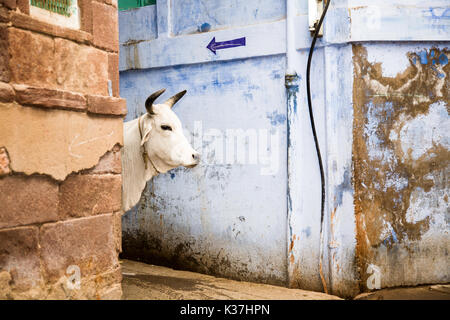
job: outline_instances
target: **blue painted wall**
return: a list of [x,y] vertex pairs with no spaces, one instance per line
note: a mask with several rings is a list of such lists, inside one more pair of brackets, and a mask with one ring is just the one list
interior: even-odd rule
[[[149,93],[165,87],[170,94],[185,89],[189,93],[173,108],[181,120],[195,148],[202,153],[202,164],[193,169],[180,168],[154,178],[147,188],[138,208],[124,216],[123,225],[125,254],[129,245],[138,246],[143,242],[156,248],[144,254],[149,262],[162,262],[195,270],[234,278],[266,281],[282,284],[286,278],[286,119],[284,83],[284,59],[280,56],[124,72],[121,76],[121,91],[128,99],[129,112],[126,120],[133,119],[146,110],[143,104]],[[253,164],[247,157],[244,162],[229,158],[235,150],[226,146],[234,129],[250,130],[263,140],[257,143],[258,151],[271,157],[273,167],[263,162],[263,157]],[[247,140],[243,145],[248,153],[251,141]],[[273,148],[266,153],[266,145]],[[277,143],[271,147],[270,141]],[[214,144],[221,144],[213,148]]]
[[214,31],[218,29],[229,28],[285,19],[286,11],[285,1],[261,0],[248,0],[243,3],[239,0],[217,1],[200,0],[196,1],[190,1],[176,0],[171,2],[171,8],[173,28],[172,31],[174,35],[180,35],[198,32],[202,30],[202,25],[209,24],[209,31]]
[[121,22],[119,25],[119,41],[121,44],[126,43],[131,43],[155,39],[157,36],[156,11],[156,6],[152,5],[143,7],[119,12]]
[[[288,104],[284,78],[286,65],[286,1],[230,1],[158,0],[157,5],[120,13],[120,90],[128,105],[128,121],[144,112],[144,101],[149,94],[163,87],[167,88],[167,96],[187,88],[188,94],[176,105],[175,109],[195,147],[203,153],[203,164],[191,170],[180,168],[158,177],[149,183],[139,205],[123,216],[124,254],[137,259],[238,279],[274,283],[321,291],[323,287],[319,274],[320,222],[320,176],[307,112],[305,80],[306,62],[311,39],[308,29],[308,1],[294,0],[295,24],[293,67],[298,75],[298,89],[293,100]],[[366,266],[376,266],[381,273],[381,287],[448,281],[449,273],[445,265],[445,252],[448,248],[448,224],[443,230],[441,221],[447,207],[441,201],[448,192],[434,172],[436,187],[427,193],[413,189],[407,221],[421,218],[430,220],[429,229],[417,239],[405,239],[402,243],[387,245],[393,212],[377,212],[376,219],[380,224],[370,223],[370,210],[362,210],[354,203],[371,204],[370,193],[362,193],[354,160],[362,155],[358,148],[360,134],[354,129],[369,123],[378,126],[383,124],[369,114],[361,120],[359,112],[371,103],[361,101],[354,86],[362,79],[381,81],[405,81],[394,78],[409,70],[411,56],[436,49],[447,58],[450,30],[449,5],[447,0],[420,1],[416,0],[333,0],[324,25],[324,37],[318,41],[312,65],[312,95],[317,129],[325,166],[327,180],[322,269],[329,292],[345,296],[353,296],[362,291],[371,289],[367,281],[374,272]],[[256,161],[226,162],[226,136],[230,129],[250,130],[245,145],[251,150],[251,131],[259,136],[278,137],[278,153],[265,153],[279,164],[274,172],[267,170],[268,158],[260,157]],[[415,130],[418,122],[423,121],[427,130],[414,142],[405,132],[396,141],[414,154],[427,150],[429,135],[448,150],[446,141],[433,127],[450,125],[441,108],[450,102],[444,94],[421,119],[400,117],[391,127],[394,131],[404,125]],[[432,83],[417,82],[403,94],[407,97],[429,85],[433,93],[448,87],[447,66],[430,64],[419,69],[427,74],[437,68],[440,76]],[[216,56],[206,47],[214,36],[218,42],[246,36],[246,46],[217,51]],[[399,93],[388,95],[384,87],[367,80],[376,97],[384,95],[385,105],[394,102]],[[376,153],[377,132],[373,129],[363,136]],[[361,74],[359,68],[361,61],[367,61],[377,73]],[[366,244],[384,240],[384,244],[365,251]],[[264,142],[258,140],[257,151],[264,151]],[[419,211],[429,213],[430,218],[417,217]],[[378,229],[377,240],[366,240]],[[400,277],[398,264],[405,270]],[[221,158],[220,149],[225,161],[212,162]]]

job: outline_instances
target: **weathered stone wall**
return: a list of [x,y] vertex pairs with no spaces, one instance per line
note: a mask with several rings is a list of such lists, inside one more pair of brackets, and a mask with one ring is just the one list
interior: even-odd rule
[[[118,66],[118,37],[117,0],[79,0],[81,23],[81,30],[75,30],[42,22],[30,16],[29,0],[0,0],[0,299],[116,299],[121,297],[121,273],[117,255],[121,249],[121,172],[120,149],[122,142],[122,118],[126,112],[125,100],[119,97]],[[81,285],[74,288],[68,280],[74,275],[69,266],[76,266],[80,269]]]

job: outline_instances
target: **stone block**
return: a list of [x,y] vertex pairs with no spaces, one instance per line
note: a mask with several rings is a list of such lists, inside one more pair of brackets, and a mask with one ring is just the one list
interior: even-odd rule
[[10,20],[10,11],[5,7],[0,7],[0,23],[8,23]]
[[[86,110],[86,98],[82,95],[78,93],[60,90],[51,89],[35,87],[31,87],[23,85],[14,85],[14,89],[16,93],[16,101],[22,105],[26,105],[37,106],[47,108],[59,108],[77,110]],[[0,87],[0,99],[1,97],[1,85]]]
[[125,99],[106,96],[90,95],[87,96],[88,104],[88,109],[87,107],[88,112],[101,114],[122,116],[126,115],[127,110],[126,103]]
[[118,259],[114,244],[113,223],[113,218],[111,214],[89,217],[42,225],[40,239],[42,267],[46,280],[56,282],[62,277],[66,277],[67,268],[72,265],[79,266],[81,279],[91,276],[99,275],[107,271],[118,267]]
[[11,279],[10,284],[16,289],[21,291],[30,289],[34,286],[38,286],[41,279],[40,271],[39,248],[39,244],[38,239],[39,231],[37,227],[32,226],[28,227],[22,227],[0,230],[0,272],[5,271],[9,272]]
[[108,95],[108,57],[106,52],[85,45],[81,45],[64,39],[55,38],[55,57],[54,61],[56,73],[56,81],[59,88],[65,90],[96,95]]
[[47,87],[55,87],[55,74],[54,65],[55,63],[53,38],[35,33],[14,28],[8,28],[8,39],[10,60],[9,64],[11,75],[11,81],[17,83]]
[[62,216],[73,217],[81,217],[105,213],[111,213],[121,209],[121,175],[101,175],[77,174],[68,177],[60,186],[59,211]]
[[11,21],[14,26],[20,28],[47,34],[51,36],[59,37],[68,39],[76,42],[88,44],[92,43],[92,36],[90,33],[79,30],[76,30],[56,25],[39,20],[29,16],[29,15],[13,12],[11,15]]
[[8,30],[6,26],[0,26],[0,81],[7,82],[9,82],[11,77],[10,73],[9,62],[9,55],[8,46],[9,48],[8,39],[8,34],[9,34]]
[[94,19],[93,20],[93,39],[94,45],[107,50],[115,52],[118,52],[119,48],[118,39],[118,10],[112,6],[111,6],[97,2],[92,2],[92,10]]
[[9,84],[2,82],[0,82],[0,101],[3,102],[10,102],[14,100],[15,93],[13,89]]
[[3,228],[58,220],[58,184],[47,177],[36,176],[10,175],[0,179],[0,228]]
[[80,9],[80,15],[81,29],[84,31],[92,34],[92,24],[93,20],[92,13],[92,0],[78,0],[78,4]]
[[16,0],[0,0],[0,4],[1,4],[5,7],[9,9],[13,9],[12,10],[16,9],[17,5],[17,4]]

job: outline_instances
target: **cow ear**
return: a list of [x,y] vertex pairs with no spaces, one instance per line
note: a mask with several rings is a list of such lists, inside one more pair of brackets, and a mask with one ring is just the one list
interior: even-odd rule
[[146,142],[149,140],[150,134],[152,128],[150,124],[149,123],[149,127],[145,129],[147,130],[146,131],[141,141],[141,146]]

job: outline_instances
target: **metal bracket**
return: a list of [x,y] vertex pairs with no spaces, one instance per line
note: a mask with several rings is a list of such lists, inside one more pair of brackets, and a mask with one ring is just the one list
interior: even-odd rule
[[[316,28],[318,24],[323,11],[323,7],[324,1],[322,0],[308,0],[308,6],[309,26],[309,30],[311,34],[311,36],[313,36],[316,30]],[[322,37],[323,35],[323,23],[318,33],[318,37]]]

